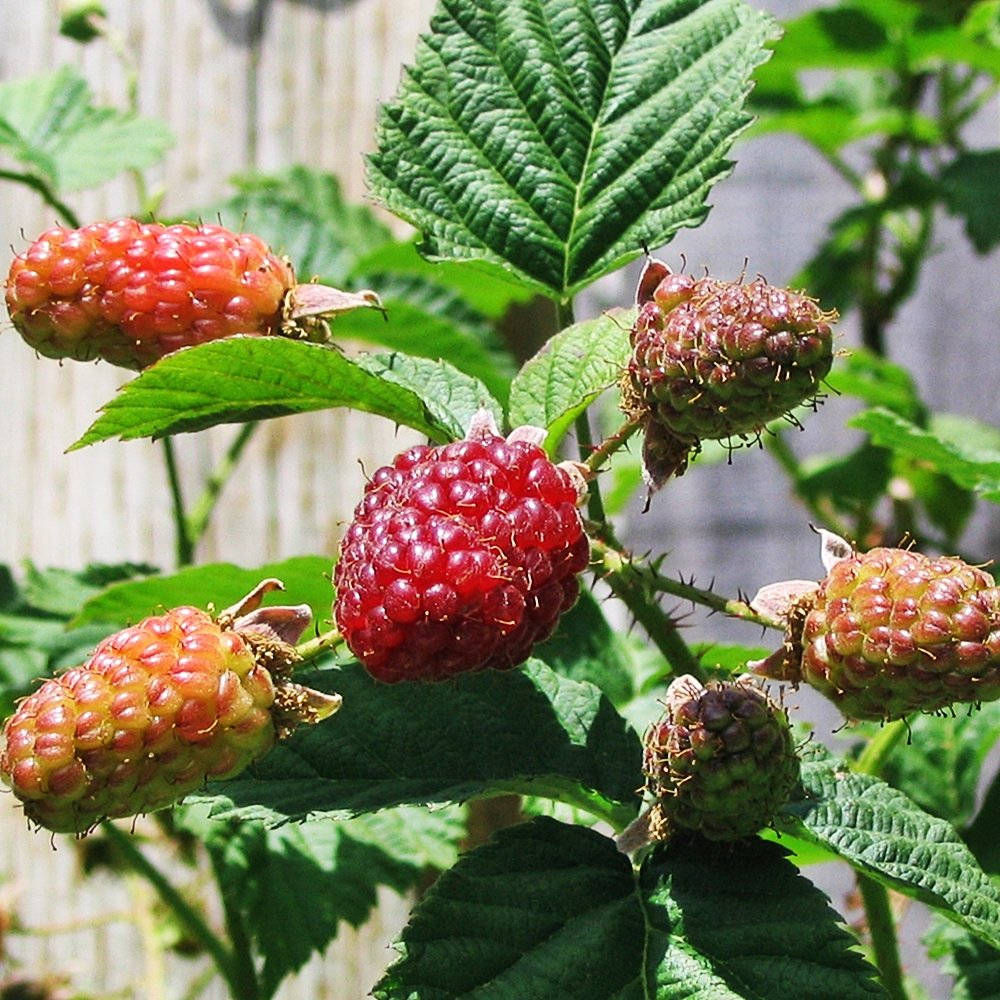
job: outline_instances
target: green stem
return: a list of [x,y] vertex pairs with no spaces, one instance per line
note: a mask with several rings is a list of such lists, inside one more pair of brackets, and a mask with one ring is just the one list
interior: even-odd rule
[[593,569],[625,605],[643,628],[671,667],[674,674],[689,673],[704,682],[705,677],[699,662],[680,635],[678,625],[660,605],[655,584],[658,575],[626,553],[618,542],[610,525],[606,523],[600,525],[587,525],[591,535],[592,562],[599,565]]
[[202,493],[190,512],[186,511],[175,452],[171,436],[162,439],[176,534],[176,558],[179,568],[193,563],[195,548],[207,529],[210,520],[223,489],[234,471],[242,454],[259,425],[254,421],[242,426],[220,463],[207,479]]
[[303,662],[313,659],[325,651],[334,649],[343,642],[343,635],[336,629],[332,629],[298,645],[296,651]]
[[80,220],[76,214],[66,203],[59,199],[53,190],[41,179],[32,174],[0,169],[0,179],[5,179],[24,184],[37,192],[46,204],[55,209],[63,222],[73,228],[79,228]]
[[575,783],[555,781],[547,782],[543,779],[525,779],[491,783],[491,789],[497,794],[511,794],[549,799],[582,810],[611,826],[615,832],[620,832],[636,819],[635,805],[612,802],[600,794]]
[[615,577],[637,575],[653,592],[670,594],[732,617],[764,627],[784,631],[784,623],[754,610],[743,600],[731,599],[711,591],[664,575],[625,550],[609,530],[590,525],[592,561],[598,563],[608,576],[609,586]]
[[[587,463],[594,448],[588,416],[586,410],[578,415],[575,421],[575,427],[581,461]],[[604,507],[599,484],[595,478],[589,482],[588,512],[592,520],[602,524],[606,521],[606,513]]]
[[157,893],[163,903],[167,906],[210,956],[229,987],[233,997],[242,1000],[251,1000],[257,996],[238,992],[239,979],[235,965],[235,957],[226,947],[224,943],[212,930],[156,866],[151,863],[138,847],[132,837],[110,822],[106,821],[100,827],[133,871],[144,878]]
[[887,759],[902,739],[908,734],[909,730],[905,719],[900,719],[882,726],[866,746],[853,765],[853,769],[858,773],[874,776],[880,775]]
[[161,439],[170,493],[173,518],[175,526],[175,555],[178,568],[192,564],[194,544],[189,534],[182,489],[172,438],[168,436]]
[[598,445],[592,448],[589,455],[584,458],[583,462],[591,472],[596,474],[610,456],[626,444],[633,435],[641,429],[642,423],[641,418],[627,421],[615,432]]
[[[588,461],[594,448],[594,444],[587,412],[583,410],[574,421],[580,459],[584,464]],[[606,516],[599,486],[595,478],[589,484],[588,511],[592,520],[604,523]],[[572,325],[574,321],[574,315],[572,299],[557,303],[557,326],[560,331]]]
[[249,422],[242,425],[222,460],[206,481],[204,490],[186,519],[187,534],[193,548],[203,535],[207,528],[212,514],[223,489],[234,471],[243,452],[259,426],[258,422]]
[[801,488],[801,467],[796,455],[783,434],[779,432],[764,436],[765,448],[788,476],[797,498],[806,508],[817,523],[843,537],[850,537],[852,533],[840,520],[834,511],[803,492]]
[[[860,871],[855,871],[856,881],[863,903],[876,965],[883,985],[892,1000],[908,1000],[904,986],[894,919],[889,903],[888,891],[884,886]],[[908,732],[906,720],[900,719],[883,726],[869,742],[853,766],[855,772],[875,776],[881,772],[889,755]]]
[[233,953],[232,978],[230,984],[233,1000],[261,1000],[265,997],[273,995],[273,991],[267,993],[261,988],[253,958],[250,940],[243,917],[232,898],[232,888],[228,874],[216,869],[216,881],[219,886],[223,905],[226,928],[230,938]]
[[894,918],[890,906],[887,888],[865,874],[856,871],[856,882],[863,901],[876,966],[879,971],[881,983],[891,1000],[909,1000],[904,985]]

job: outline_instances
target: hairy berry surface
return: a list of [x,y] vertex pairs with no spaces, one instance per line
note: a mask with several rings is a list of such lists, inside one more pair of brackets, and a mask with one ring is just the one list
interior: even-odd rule
[[696,830],[711,840],[734,840],[749,836],[771,823],[778,809],[789,797],[799,777],[799,764],[786,714],[756,687],[746,682],[713,684],[705,688],[687,676],[673,683],[667,697],[667,717],[652,727],[646,737],[644,765],[648,788],[669,828]]
[[141,369],[179,348],[238,334],[270,334],[281,329],[283,298],[295,282],[291,266],[271,252],[259,236],[235,233],[218,225],[164,225],[125,218],[72,229],[59,226],[47,230],[13,261],[6,283],[6,302],[12,321],[26,342],[44,356],[85,361],[101,358],[126,368]]
[[813,598],[807,598],[799,615],[793,615],[786,657],[793,661],[789,679],[803,679],[837,703],[847,717],[861,719],[895,719],[916,711],[934,711],[956,703],[974,703],[1000,699],[1000,589],[989,574],[954,557],[931,557],[901,549],[881,547],[835,562]]
[[702,440],[724,440],[758,434],[765,424],[814,397],[832,362],[831,313],[824,313],[812,298],[756,280],[746,284],[672,273],[662,263],[651,261],[639,285],[639,313],[631,334],[633,352],[625,381],[623,407],[629,415],[644,420],[649,444],[645,454],[648,476],[655,486],[685,470],[688,456]]
[[441,446],[411,448],[372,476],[342,542],[335,574],[335,617],[348,645],[375,678],[390,682],[412,679],[438,680],[466,671],[513,667],[526,660],[534,644],[546,638],[578,595],[577,574],[588,564],[589,548],[577,507],[578,492],[569,475],[530,442],[487,434]]
[[101,643],[86,663],[43,682],[37,691],[22,700],[5,725],[0,774],[22,801],[27,817],[55,832],[85,832],[104,818],[131,815],[162,808],[202,785],[206,779],[234,776],[271,747],[277,735],[271,713],[276,693],[270,672],[257,664],[251,648],[239,633],[221,628],[208,614],[192,607],[181,607],[114,634]]

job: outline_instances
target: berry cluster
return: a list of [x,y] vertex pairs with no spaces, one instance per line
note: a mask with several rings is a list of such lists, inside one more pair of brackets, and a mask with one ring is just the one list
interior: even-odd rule
[[55,832],[86,832],[104,818],[146,813],[176,801],[211,778],[233,777],[262,755],[298,721],[316,721],[336,710],[340,701],[290,683],[286,676],[296,654],[287,640],[298,636],[309,617],[307,608],[266,608],[231,622],[223,614],[218,621],[196,608],[185,606],[148,618],[105,639],[84,664],[43,682],[35,692],[21,701],[5,725],[0,774],[23,803],[26,816]]
[[725,440],[759,433],[765,424],[814,397],[833,360],[830,323],[836,315],[825,312],[809,297],[769,285],[760,278],[749,283],[720,281],[673,273],[660,261],[648,261],[637,292],[638,316],[631,333],[633,353],[623,385],[623,409],[632,418],[642,420],[646,434],[644,463],[650,485],[658,486],[671,476],[682,474],[701,440]]
[[575,602],[578,594],[577,576],[587,565],[590,551],[577,507],[581,491],[570,470],[553,465],[527,428],[502,438],[489,426],[474,427],[466,439],[440,447],[413,447],[373,474],[343,539],[335,573],[335,618],[351,650],[377,679],[392,682],[407,679],[441,679],[464,671],[513,667],[527,659],[533,645],[550,635],[559,616]]
[[26,342],[44,356],[85,361],[101,358],[126,368],[141,369],[178,348],[237,334],[277,333],[283,322],[283,299],[295,283],[292,268],[255,235],[237,234],[217,225],[164,225],[125,218],[73,229],[57,226],[46,231],[15,259],[6,282],[6,300],[11,319]]
[[666,716],[646,733],[644,765],[648,791],[654,798],[650,827],[654,839],[667,839],[677,828],[698,831],[708,839],[730,841],[749,836],[772,822],[780,806],[788,799],[799,778],[799,766],[786,713],[749,681],[713,684],[706,688],[689,675],[673,680],[666,695]]
[[784,648],[753,667],[757,673],[796,682],[804,680],[835,702],[847,718],[891,721],[916,711],[935,711],[956,703],[975,703],[1000,699],[1000,588],[989,574],[954,557],[930,557],[903,549],[879,547],[860,554],[844,545],[849,554],[830,562],[828,574],[816,588],[808,589],[790,609]]

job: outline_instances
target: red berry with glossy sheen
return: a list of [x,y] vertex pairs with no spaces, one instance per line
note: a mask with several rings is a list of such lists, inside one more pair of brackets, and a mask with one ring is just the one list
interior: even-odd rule
[[578,595],[577,574],[586,567],[590,552],[577,508],[578,490],[568,473],[550,461],[541,448],[515,434],[509,440],[489,432],[443,446],[411,448],[372,476],[342,542],[335,574],[335,619],[349,647],[375,678],[389,682],[414,679],[435,680],[488,668],[508,669],[525,661],[534,645],[549,636],[561,614],[573,605]]
[[85,833],[104,818],[134,815],[167,806],[212,779],[232,777],[262,755],[299,721],[317,721],[339,707],[339,697],[322,695],[288,681],[286,674],[297,654],[267,624],[269,613],[296,635],[308,619],[307,608],[266,608],[228,627],[194,607],[179,607],[120,631],[102,641],[87,662],[43,682],[36,692],[21,700],[5,726],[0,775],[21,801],[28,818],[53,831]]
[[957,703],[987,702],[1000,698],[1000,588],[988,573],[955,557],[931,557],[902,549],[881,547],[836,561],[814,594],[804,597],[791,612],[785,648],[761,664],[760,672],[794,681],[804,680],[834,701],[849,719],[894,720],[916,711],[935,711]]
[[218,225],[164,225],[125,218],[72,229],[58,226],[48,230],[13,261],[6,283],[6,301],[12,322],[27,343],[45,356],[86,361],[100,358],[127,368],[142,369],[174,350],[236,334],[268,334],[280,331],[284,296],[295,283],[291,266],[269,250],[259,236],[238,234]]
[[701,440],[725,440],[759,434],[765,424],[816,396],[820,382],[830,370],[833,356],[830,322],[835,318],[807,296],[772,286],[760,279],[749,282],[727,282],[673,273],[660,261],[650,260],[641,278],[637,295],[639,313],[631,334],[633,353],[623,387],[623,407],[631,417],[643,419],[646,432],[645,466],[653,486],[683,472],[690,454],[697,451]]

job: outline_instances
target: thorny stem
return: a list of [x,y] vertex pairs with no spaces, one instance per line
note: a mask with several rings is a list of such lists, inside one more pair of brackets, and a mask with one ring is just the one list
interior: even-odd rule
[[583,462],[593,474],[599,472],[607,459],[614,453],[626,444],[629,439],[641,428],[642,423],[641,419],[633,419],[625,422],[620,428],[598,445],[591,449],[589,455],[583,458]]
[[105,821],[101,826],[102,830],[134,872],[145,879],[157,893],[162,901],[174,914],[211,957],[229,987],[233,997],[242,1000],[251,1000],[256,997],[256,992],[249,994],[240,991],[241,976],[236,968],[235,956],[227,949],[224,943],[211,929],[158,868],[152,864],[138,847],[132,837],[110,822]]
[[638,557],[624,550],[611,531],[601,526],[590,525],[592,557],[607,574],[609,586],[613,577],[625,574],[634,574],[642,578],[648,587],[659,593],[666,593],[738,619],[764,627],[784,631],[784,623],[754,610],[743,600],[732,599],[703,588],[664,575]]
[[617,569],[610,569],[606,557],[602,565],[608,571],[603,578],[611,590],[627,607],[635,619],[644,629],[672,669],[672,675],[690,674],[704,682],[705,677],[699,662],[679,634],[677,624],[662,609],[651,590],[642,572],[629,562],[620,562]]
[[303,662],[315,658],[325,651],[335,649],[343,640],[343,635],[336,629],[330,629],[296,646],[296,651]]
[[891,1000],[909,1000],[904,984],[894,920],[889,901],[888,890],[880,883],[860,872],[856,872],[856,881],[863,903],[876,965],[881,983]]

